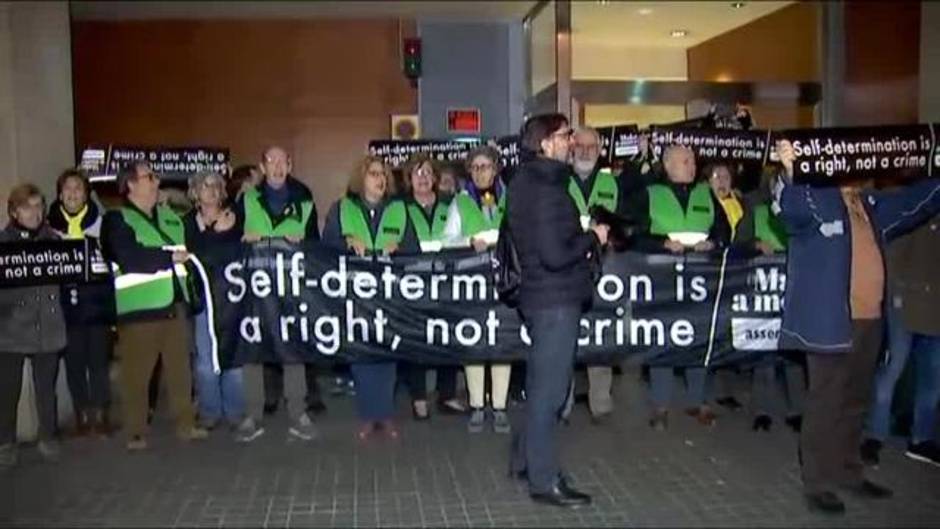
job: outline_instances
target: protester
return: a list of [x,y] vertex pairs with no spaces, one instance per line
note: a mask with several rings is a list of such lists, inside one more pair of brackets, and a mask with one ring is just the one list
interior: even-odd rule
[[239,166],[232,170],[231,175],[226,184],[226,194],[233,203],[237,202],[248,190],[256,187],[262,183],[263,179],[263,174],[257,165],[249,164]]
[[[471,151],[467,156],[466,165],[471,175],[464,188],[454,199],[450,207],[443,240],[451,245],[472,246],[477,252],[483,252],[495,245],[499,225],[504,213],[506,197],[504,186],[498,177],[500,169],[498,152],[490,146],[481,146]],[[493,430],[498,433],[510,433],[511,425],[506,411],[512,364],[492,363],[489,370],[491,384],[490,403],[492,408]],[[469,364],[464,366],[471,412],[467,427],[470,433],[481,433],[486,422],[485,395],[486,370],[484,364]]]
[[936,216],[909,234],[894,241],[887,249],[887,311],[885,315],[887,330],[887,360],[878,369],[875,380],[874,401],[868,417],[867,439],[862,446],[862,459],[868,464],[875,465],[879,463],[879,453],[890,432],[892,403],[896,385],[909,359],[913,359],[913,370],[915,385],[913,423],[905,454],[908,458],[940,466],[940,449],[936,441],[936,429],[938,406],[940,399],[940,319],[936,312],[936,293],[940,291],[940,253],[940,216]]
[[[611,212],[617,212],[621,200],[620,184],[609,169],[600,168],[601,137],[595,129],[588,127],[582,127],[573,134],[573,146],[572,170],[574,174],[569,179],[568,192],[578,210],[582,228],[588,230],[591,207],[602,207]],[[608,365],[590,365],[586,368],[589,388],[588,395],[588,403],[592,420],[596,423],[600,423],[609,417],[613,410],[612,388],[613,368]]]
[[[21,393],[24,362],[28,359],[31,365],[38,417],[38,451],[44,460],[53,462],[58,460],[61,452],[56,435],[56,382],[58,366],[58,354],[66,345],[66,324],[60,304],[60,288],[54,285],[0,289],[0,467],[13,467],[18,461],[17,438],[17,409]],[[44,223],[45,211],[45,200],[37,187],[28,183],[15,186],[9,193],[7,208],[10,222],[0,234],[0,243],[59,240],[59,236]]]
[[462,189],[461,180],[459,173],[460,167],[449,163],[445,163],[440,165],[439,173],[438,192],[442,199],[449,203],[458,192]]
[[[203,427],[211,431],[224,420],[233,428],[237,429],[240,439],[261,435],[262,431],[251,416],[246,416],[242,368],[228,368],[216,374],[210,335],[210,326],[216,325],[208,320],[208,309],[204,305],[195,317],[195,388],[200,422]],[[195,206],[191,212],[183,219],[188,249],[198,257],[209,270],[213,269],[217,260],[231,254],[232,248],[237,248],[242,235],[242,226],[233,211],[226,206],[225,180],[219,175],[214,173],[201,173],[189,178],[189,195]]]
[[[379,157],[366,156],[357,165],[350,179],[346,196],[338,200],[330,209],[324,227],[323,242],[327,245],[360,257],[376,255],[392,255],[400,251],[404,253],[418,253],[418,242],[407,228],[407,214],[404,202],[390,198],[395,195],[394,181],[390,170]],[[378,431],[384,431],[393,439],[400,437],[394,418],[395,361],[366,361],[353,362],[350,367],[356,384],[356,406],[361,424],[356,436],[362,441]]]
[[882,307],[885,279],[882,246],[940,212],[940,182],[930,178],[896,192],[876,192],[857,184],[823,188],[792,184],[795,150],[786,140],[777,143],[777,152],[785,170],[775,192],[789,236],[787,285],[779,348],[807,351],[809,387],[800,442],[804,493],[809,509],[832,514],[843,514],[846,507],[835,491],[840,486],[864,498],[887,498],[893,491],[866,479],[859,452],[865,415],[870,403],[877,360],[882,344]]
[[567,120],[561,113],[531,117],[523,127],[521,144],[530,158],[520,169],[513,180],[509,208],[509,226],[521,267],[520,308],[533,343],[527,352],[528,378],[526,385],[527,398],[524,422],[516,427],[509,472],[527,477],[531,497],[535,502],[571,507],[590,503],[591,497],[570,487],[560,468],[557,453],[556,425],[570,385],[578,341],[580,316],[592,299],[593,289],[588,255],[606,243],[608,227],[603,225],[592,226],[588,233],[582,229],[576,207],[566,191],[571,170],[568,164],[571,135]]
[[[672,145],[665,149],[663,156],[663,166],[666,176],[665,182],[648,185],[645,193],[633,193],[628,209],[637,226],[638,233],[635,244],[636,250],[653,253],[666,252],[679,255],[687,251],[706,252],[726,246],[730,239],[730,230],[726,217],[719,213],[722,207],[706,182],[695,183],[696,170],[694,153],[688,147]],[[705,402],[706,396],[711,394],[711,380],[704,366],[688,366],[685,371],[688,398],[687,413],[704,425],[713,425],[717,416]],[[674,381],[673,367],[651,365],[650,372],[651,399],[654,408],[649,423],[654,429],[663,430],[668,427],[668,408]]]
[[[81,436],[93,433],[101,438],[110,435],[109,411],[111,400],[109,371],[113,344],[111,329],[116,320],[113,282],[72,284],[62,286],[62,306],[67,324],[67,344],[64,355],[68,383],[75,414],[75,434]],[[98,205],[90,196],[90,183],[81,171],[69,169],[58,177],[56,184],[58,198],[49,207],[48,224],[62,239],[88,239],[90,248],[99,248],[102,215]]]
[[[240,217],[244,219],[244,241],[256,242],[264,238],[283,238],[294,243],[310,240],[319,240],[319,236],[316,207],[309,189],[291,175],[292,159],[283,147],[271,146],[263,151],[260,167],[263,175],[263,183],[245,191],[240,206]],[[286,399],[287,409],[291,424],[287,433],[303,441],[313,440],[318,434],[311,415],[325,410],[316,378],[317,372],[315,364],[285,364],[264,364],[260,373],[258,365],[245,365],[243,373],[248,415],[259,423],[262,415],[274,413],[282,398]],[[256,402],[256,389],[264,387],[263,406]],[[246,443],[257,437],[259,429],[240,439]]]
[[[407,209],[409,228],[414,234],[419,244],[441,243],[450,203],[438,193],[438,182],[435,166],[427,155],[416,155],[404,167],[403,172],[406,176],[404,201]],[[430,416],[427,397],[427,378],[428,366],[409,362],[404,366],[412,401],[413,416],[417,420],[427,420]],[[466,410],[456,396],[457,370],[454,366],[438,366],[436,370],[437,376],[436,381],[438,394],[437,407],[442,414],[463,414]],[[421,251],[434,251],[434,249],[421,247]]]
[[158,358],[162,360],[167,393],[176,419],[177,436],[182,440],[199,440],[207,438],[207,431],[194,425],[194,413],[191,397],[192,384],[189,359],[190,343],[190,305],[193,299],[188,274],[184,264],[189,258],[182,220],[167,207],[158,205],[159,178],[146,162],[136,162],[122,169],[118,177],[118,187],[124,199],[122,206],[105,214],[102,227],[103,247],[107,259],[114,265],[118,334],[117,353],[120,361],[124,425],[128,449],[133,451],[147,449],[147,442],[145,438],[148,383]]

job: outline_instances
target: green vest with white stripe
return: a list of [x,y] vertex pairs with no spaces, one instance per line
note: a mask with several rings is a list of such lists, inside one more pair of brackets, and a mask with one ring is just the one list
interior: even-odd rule
[[[177,281],[186,300],[189,301],[189,293],[186,281],[187,274],[184,266],[178,265],[153,273],[122,272],[119,267],[115,267],[115,294],[117,315],[122,316],[136,312],[165,309],[173,304],[175,297],[173,281]],[[185,245],[185,233],[182,220],[170,208],[157,205],[154,210],[155,219],[151,221],[135,208],[121,207],[120,212],[125,222],[135,234],[136,241],[141,245],[148,248],[159,248],[170,245]]]
[[464,191],[455,197],[459,214],[460,213],[462,234],[465,237],[471,237],[485,231],[498,229],[505,210],[506,200],[506,193],[505,191],[498,201],[496,211],[492,219],[487,219],[482,209],[471,196]]
[[649,199],[650,233],[657,235],[667,235],[671,233],[684,232],[709,233],[714,222],[715,214],[711,190],[707,183],[699,183],[693,187],[689,195],[687,207],[684,211],[679,201],[672,189],[664,184],[655,184],[648,186],[647,190]]
[[430,224],[421,205],[415,202],[409,203],[407,207],[408,215],[414,229],[419,242],[423,242],[439,240],[442,238],[447,220],[449,204],[443,201],[438,200],[434,207],[431,217]]
[[345,197],[340,201],[340,216],[341,232],[344,237],[353,237],[361,241],[370,252],[381,251],[391,243],[399,244],[404,235],[407,219],[405,204],[399,200],[394,200],[385,205],[375,238],[371,232],[370,225],[362,208],[352,199]]
[[615,178],[609,169],[602,169],[597,173],[587,201],[586,203],[575,175],[571,176],[568,187],[568,192],[578,210],[582,226],[586,231],[590,220],[589,214],[590,208],[596,205],[603,207],[611,212],[616,212],[618,203],[619,189]]
[[261,202],[261,193],[254,187],[245,192],[244,197],[245,219],[244,232],[259,235],[265,237],[305,237],[306,227],[313,209],[313,203],[309,200],[302,201],[298,210],[293,203],[288,206],[293,208],[276,226]]

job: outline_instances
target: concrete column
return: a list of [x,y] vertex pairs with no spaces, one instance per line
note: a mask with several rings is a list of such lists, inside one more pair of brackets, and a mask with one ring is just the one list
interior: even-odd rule
[[0,219],[6,224],[6,193],[17,182],[27,181],[37,183],[50,199],[56,177],[63,169],[75,165],[72,84],[70,21],[68,2],[4,2],[0,3],[0,158],[4,166],[0,173]]
[[919,119],[920,123],[940,122],[940,3],[932,2],[921,2],[921,28],[919,78]]
[[821,56],[818,62],[821,70],[819,78],[822,84],[822,99],[817,110],[817,125],[826,127],[837,126],[844,124],[843,96],[845,81],[845,47],[844,4],[841,0],[818,4],[821,10],[820,23],[820,52]]

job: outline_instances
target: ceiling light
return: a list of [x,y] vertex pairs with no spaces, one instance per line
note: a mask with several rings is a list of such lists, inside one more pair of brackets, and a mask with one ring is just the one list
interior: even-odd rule
[[600,5],[605,6],[609,4],[610,2],[610,0],[597,0],[597,3]]
[[731,2],[731,7],[735,9],[739,9],[745,7],[746,3],[744,2],[733,2],[732,4]]
[[675,29],[670,32],[670,36],[674,38],[682,38],[688,36],[689,33],[688,30],[682,29]]
[[641,8],[637,10],[637,13],[644,16],[652,14],[653,10],[654,9],[648,8]]

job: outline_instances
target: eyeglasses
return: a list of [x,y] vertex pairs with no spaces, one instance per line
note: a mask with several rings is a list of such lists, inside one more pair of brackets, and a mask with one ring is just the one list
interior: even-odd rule
[[433,175],[433,171],[429,168],[425,167],[421,167],[417,169],[416,168],[415,174],[423,176],[431,176]]
[[493,169],[494,168],[493,164],[473,164],[470,166],[470,170],[476,172],[480,172]]

